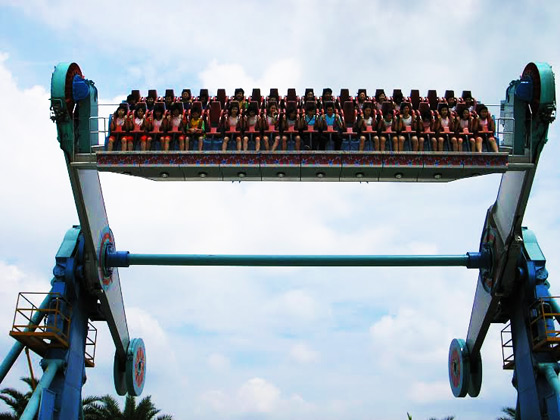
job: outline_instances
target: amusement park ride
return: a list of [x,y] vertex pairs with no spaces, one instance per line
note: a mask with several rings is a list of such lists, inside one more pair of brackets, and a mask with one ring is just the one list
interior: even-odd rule
[[[146,352],[142,339],[129,337],[118,268],[135,265],[358,266],[463,266],[480,271],[466,339],[453,339],[449,353],[449,381],[455,397],[478,396],[482,382],[481,347],[491,323],[507,324],[503,331],[504,369],[513,369],[513,384],[517,391],[517,412],[520,419],[560,419],[560,328],[560,305],[550,296],[545,261],[534,234],[521,225],[541,152],[547,140],[548,127],[555,118],[555,82],[551,67],[544,63],[531,63],[526,66],[521,77],[509,84],[499,120],[501,151],[497,153],[427,152],[288,151],[274,152],[229,151],[225,152],[155,151],[108,152],[98,145],[98,95],[94,83],[84,78],[78,64],[63,63],[56,66],[52,76],[51,97],[52,118],[57,127],[59,143],[65,157],[80,224],[67,232],[56,256],[52,286],[40,305],[34,305],[29,294],[20,293],[11,333],[16,342],[0,367],[0,382],[4,379],[22,350],[28,348],[42,357],[43,374],[21,419],[77,419],[82,417],[81,393],[85,378],[85,367],[94,367],[95,331],[90,321],[106,321],[115,344],[114,383],[118,395],[141,395],[146,377]],[[106,213],[99,177],[100,170],[159,180],[366,181],[450,182],[457,179],[493,173],[503,173],[496,202],[489,208],[482,231],[479,251],[460,255],[386,256],[302,255],[265,256],[259,255],[148,255],[117,251]]]

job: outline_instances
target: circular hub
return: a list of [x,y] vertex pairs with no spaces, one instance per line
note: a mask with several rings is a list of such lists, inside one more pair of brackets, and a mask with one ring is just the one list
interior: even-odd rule
[[469,386],[469,380],[470,370],[468,352],[465,341],[461,339],[454,339],[451,343],[449,351],[449,379],[451,388],[454,396],[457,397],[463,397],[467,394]]
[[146,373],[146,352],[143,340],[138,338],[131,340],[128,347],[126,367],[126,382],[129,395],[138,396],[142,393],[145,381]]
[[99,243],[98,268],[98,277],[104,291],[106,291],[111,288],[113,281],[112,275],[113,271],[111,268],[107,268],[105,263],[106,257],[107,252],[114,250],[114,238],[111,230],[107,225],[102,231],[100,235]]
[[523,72],[522,77],[527,77],[531,79],[533,86],[533,94],[532,105],[534,112],[538,111],[540,103],[541,89],[541,82],[540,73],[538,67],[533,63],[528,63]]

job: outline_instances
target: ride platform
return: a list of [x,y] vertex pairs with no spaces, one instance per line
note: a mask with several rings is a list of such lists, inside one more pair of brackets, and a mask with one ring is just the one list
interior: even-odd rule
[[153,180],[164,181],[320,181],[376,182],[380,181],[407,182],[448,182],[460,179],[515,170],[525,170],[534,165],[526,157],[502,152],[497,153],[417,152],[359,152],[343,151],[266,152],[162,151],[106,151],[101,147],[93,147],[91,153],[77,154],[71,165],[78,169],[95,169],[101,172],[110,172],[141,177]]

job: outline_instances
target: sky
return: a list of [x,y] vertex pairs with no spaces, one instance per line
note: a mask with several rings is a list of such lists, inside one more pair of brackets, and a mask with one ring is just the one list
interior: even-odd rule
[[[518,78],[527,62],[544,61],[559,69],[560,51],[550,46],[559,36],[560,3],[548,1],[391,1],[169,1],[163,6],[151,1],[0,1],[0,121],[3,128],[0,162],[0,234],[0,330],[0,357],[4,357],[14,342],[9,336],[18,291],[48,291],[55,255],[66,231],[78,222],[64,161],[49,114],[50,76],[56,63],[74,61],[97,86],[101,103],[117,103],[132,89],[207,89],[262,88],[296,89],[349,88],[420,90],[469,90],[485,104],[499,104],[510,81]],[[143,396],[151,395],[157,407],[179,419],[340,419],[373,420],[405,419],[408,411],[415,420],[455,415],[457,419],[497,418],[503,406],[514,406],[516,395],[511,383],[511,371],[501,370],[500,325],[492,325],[482,350],[484,378],[479,398],[455,399],[449,389],[447,361],[450,340],[466,336],[478,272],[461,268],[321,268],[135,267],[119,270],[131,337],[142,337],[147,347],[147,378]],[[101,180],[110,223],[118,249],[139,253],[321,254],[460,254],[477,250],[486,212],[497,196],[499,174],[442,184],[390,183],[160,182],[103,173]],[[555,242],[560,235],[559,130],[557,121],[550,127],[549,140],[542,155],[523,224],[535,232],[547,260],[553,294],[559,294],[560,255]],[[105,324],[96,323],[99,331],[95,369],[88,369],[84,395],[114,394],[112,367],[114,347]],[[20,386],[19,377],[29,374],[22,356],[1,386]],[[34,358],[34,371],[39,373],[38,358]]]

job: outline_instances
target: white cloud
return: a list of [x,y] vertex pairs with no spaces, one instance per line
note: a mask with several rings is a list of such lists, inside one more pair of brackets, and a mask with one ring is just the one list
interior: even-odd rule
[[[488,63],[501,71],[536,58],[521,48],[534,40],[536,45],[549,39],[545,31],[535,32],[530,29],[539,21],[547,21],[558,12],[558,5],[552,3],[543,8],[530,8],[520,17],[515,2],[496,10],[496,5],[483,5],[478,1],[466,1],[452,8],[444,7],[438,2],[388,5],[380,1],[365,2],[355,1],[342,8],[339,2],[295,1],[268,4],[264,7],[251,3],[244,6],[222,0],[210,2],[173,2],[168,5],[173,13],[153,6],[148,0],[138,0],[132,8],[128,3],[85,2],[86,13],[80,8],[69,7],[65,1],[47,2],[37,0],[12,3],[13,8],[20,8],[30,19],[46,25],[61,36],[77,32],[89,34],[81,42],[81,47],[111,57],[106,62],[116,83],[130,85],[143,89],[154,87],[165,89],[171,81],[177,90],[184,87],[217,89],[225,84],[237,87],[243,82],[263,83],[262,87],[289,87],[283,83],[295,83],[297,88],[330,86],[336,90],[346,86],[354,92],[360,87],[410,90],[414,89],[471,89],[478,86],[478,96],[503,94],[503,88],[484,75],[480,63]],[[136,37],[122,37],[118,31],[123,25],[122,16],[139,28],[151,27],[154,21],[166,22],[166,40],[162,43],[160,37],[144,37],[140,43]],[[434,60],[424,49],[434,38],[446,51],[445,60]],[[212,16],[212,26],[202,31],[199,25],[187,23],[204,17]],[[519,30],[512,34],[513,27],[509,24],[514,17],[527,32]],[[543,50],[543,56],[553,62],[559,57],[556,52]],[[221,79],[196,78],[211,71]],[[509,77],[516,77],[518,71],[514,70]],[[517,50],[510,49],[510,45],[519,45]]]
[[449,382],[445,381],[429,382],[413,382],[409,392],[412,400],[417,403],[424,404],[430,404],[439,401],[452,399],[452,397],[449,386]]
[[380,368],[391,370],[400,364],[436,364],[445,359],[450,341],[446,326],[441,319],[434,319],[413,309],[404,307],[398,309],[397,314],[384,316],[370,327],[375,357]]
[[303,290],[292,290],[285,293],[277,300],[276,305],[272,305],[272,310],[275,316],[282,314],[300,322],[316,321],[321,315],[322,309],[316,300],[307,292]]
[[294,58],[281,59],[279,60],[273,57],[273,61],[269,63],[260,76],[255,76],[246,74],[244,65],[237,63],[220,64],[217,60],[211,61],[207,68],[202,71],[199,76],[202,86],[213,86],[225,88],[227,92],[233,93],[234,89],[239,87],[243,88],[247,96],[251,95],[252,88],[257,87],[261,88],[261,95],[267,96],[271,87],[278,88],[282,95],[291,87],[301,86],[301,71],[298,61]]
[[230,366],[230,361],[227,357],[222,354],[218,353],[213,353],[208,356],[207,363],[210,368],[216,371],[221,372],[229,370]]
[[216,389],[206,391],[200,395],[199,400],[202,405],[200,411],[210,410],[210,413],[218,414],[223,418],[251,418],[255,416],[262,416],[266,418],[282,419],[286,416],[293,418],[300,418],[307,415],[317,415],[316,407],[307,401],[300,395],[295,393],[286,397],[276,385],[260,377],[255,377],[246,381],[232,391]]
[[307,345],[303,343],[299,343],[292,346],[290,350],[290,357],[298,363],[303,364],[315,363],[315,362],[319,361],[320,357],[318,352],[312,349]]
[[240,387],[237,394],[237,397],[240,409],[244,412],[255,413],[272,413],[277,407],[280,400],[280,392],[277,387],[261,378],[252,378]]
[[201,395],[200,399],[204,404],[209,406],[212,411],[220,413],[228,413],[230,408],[230,403],[229,398],[223,391],[217,390],[210,390]]

